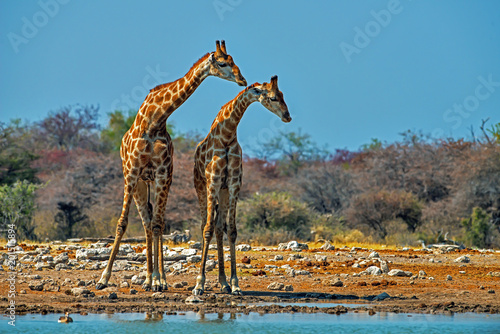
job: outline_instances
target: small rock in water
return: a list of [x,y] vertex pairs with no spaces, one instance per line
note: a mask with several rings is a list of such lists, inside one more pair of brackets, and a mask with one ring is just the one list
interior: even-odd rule
[[421,270],[420,269],[418,276],[420,278],[425,278],[427,275],[425,271]]
[[281,255],[276,255],[274,258],[275,261],[279,261],[283,260],[283,256]]
[[404,271],[400,269],[393,269],[387,274],[390,276],[410,277],[412,276],[412,273],[408,271]]
[[130,286],[128,282],[124,281],[126,282],[122,282],[120,285],[121,288],[128,288]]
[[291,285],[286,285],[285,287],[285,291],[290,291],[288,292],[293,291],[293,286]]
[[447,275],[446,280],[452,281],[450,280],[452,280],[452,276],[451,275]]
[[135,289],[130,289],[130,291],[129,291],[131,295],[134,295],[138,293],[139,292]]
[[391,297],[390,296],[390,295],[385,292],[384,292],[380,294],[375,297],[374,300],[383,300]]
[[190,295],[192,296],[187,297],[185,301],[186,304],[195,304],[201,303],[205,302],[199,297],[194,295]]
[[108,296],[108,299],[113,300],[118,298],[117,294],[115,292],[111,292]]

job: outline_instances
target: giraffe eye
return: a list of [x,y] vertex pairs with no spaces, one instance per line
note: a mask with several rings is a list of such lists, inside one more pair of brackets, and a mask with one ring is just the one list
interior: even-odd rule
[[273,96],[269,98],[271,99],[269,100],[273,101],[277,101],[277,100],[276,96]]
[[216,63],[221,67],[225,67],[228,65],[225,63]]

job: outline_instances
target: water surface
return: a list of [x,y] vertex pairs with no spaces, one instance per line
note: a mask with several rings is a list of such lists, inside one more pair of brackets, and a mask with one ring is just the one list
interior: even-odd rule
[[163,315],[163,319],[158,321],[145,320],[145,314],[135,313],[109,314],[91,314],[87,316],[73,315],[74,323],[62,324],[56,321],[62,314],[52,314],[46,315],[32,314],[16,317],[16,328],[8,325],[8,318],[2,318],[0,324],[0,333],[41,333],[60,334],[69,333],[73,334],[136,333],[146,334],[153,333],[179,333],[188,334],[215,333],[219,334],[252,333],[293,334],[320,333],[324,332],[341,333],[437,333],[441,334],[476,333],[484,334],[495,333],[500,333],[500,315],[478,314],[471,313],[450,315],[404,314],[387,313],[383,312],[370,316],[366,313],[350,313],[339,315],[294,313],[296,314],[270,314],[260,315],[256,313],[244,314],[200,314],[192,312],[187,312],[183,315]]

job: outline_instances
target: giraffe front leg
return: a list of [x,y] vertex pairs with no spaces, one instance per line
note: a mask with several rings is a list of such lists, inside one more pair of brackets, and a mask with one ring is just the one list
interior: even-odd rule
[[102,274],[101,278],[96,285],[96,290],[101,290],[107,287],[111,274],[114,261],[119,250],[120,243],[123,236],[127,228],[128,224],[128,215],[132,197],[132,194],[135,188],[136,183],[136,179],[131,178],[127,178],[125,183],[123,204],[122,211],[120,218],[117,224],[115,239],[113,245],[109,260],[105,269]]
[[159,261],[160,269],[159,267],[160,275],[160,287],[162,291],[167,291],[168,289],[168,285],[166,281],[166,275],[164,270],[163,251],[163,238],[161,234],[160,236],[160,246],[159,257]]
[[146,233],[146,255],[147,273],[146,278],[142,286],[143,290],[146,291],[150,291],[151,289],[151,278],[153,269],[152,248],[152,241],[153,239],[151,226],[146,227],[148,228],[145,227]]
[[[210,192],[208,195],[207,206],[207,222],[204,228],[203,233],[204,240],[202,257],[202,261],[200,270],[200,274],[197,278],[197,283],[195,287],[192,291],[193,295],[201,295],[204,293],[205,275],[206,262],[208,254],[209,246],[211,240],[214,232],[214,219],[215,197],[214,192]],[[220,265],[220,258],[219,263]]]
[[223,239],[224,230],[218,226],[216,228],[217,252],[218,250],[218,261],[219,279],[219,283],[221,286],[220,290],[224,293],[231,293],[231,289],[227,281],[225,273],[224,258]]
[[230,246],[231,266],[231,280],[230,278],[232,294],[235,295],[242,295],[242,292],[240,288],[237,276],[236,263],[236,255],[235,244],[237,236],[236,222],[235,220],[236,216],[236,212],[237,196],[231,196],[229,210],[229,220],[228,237]]
[[157,226],[153,228],[153,262],[152,285],[152,291],[155,292],[161,291],[160,279],[159,266],[159,254],[161,245],[159,240],[161,236],[161,228]]
[[228,189],[226,188],[220,190],[219,197],[219,202],[216,208],[216,234],[217,242],[218,258],[219,278],[219,282],[221,286],[221,291],[224,293],[231,293],[231,288],[227,282],[226,275],[225,276],[224,256],[223,237],[227,226],[226,223],[226,219],[228,207]]

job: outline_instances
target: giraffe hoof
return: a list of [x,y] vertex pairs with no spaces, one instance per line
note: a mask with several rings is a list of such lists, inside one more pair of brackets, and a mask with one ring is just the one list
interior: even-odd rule
[[223,293],[230,294],[231,292],[231,288],[228,286],[225,286],[221,287],[221,292]]
[[107,287],[107,286],[106,284],[98,283],[96,285],[96,289],[99,290],[101,290]]
[[167,284],[164,284],[160,285],[161,292],[162,291],[167,291],[168,289],[168,285]]
[[149,291],[151,290],[151,286],[147,284],[144,284],[142,287],[144,291]]
[[153,292],[161,292],[161,287],[159,286],[153,286],[152,289]]
[[203,290],[201,289],[194,289],[192,292],[193,295],[198,296],[204,295],[203,294]]
[[237,295],[242,296],[243,294],[241,290],[242,289],[237,288],[230,293],[233,295]]

